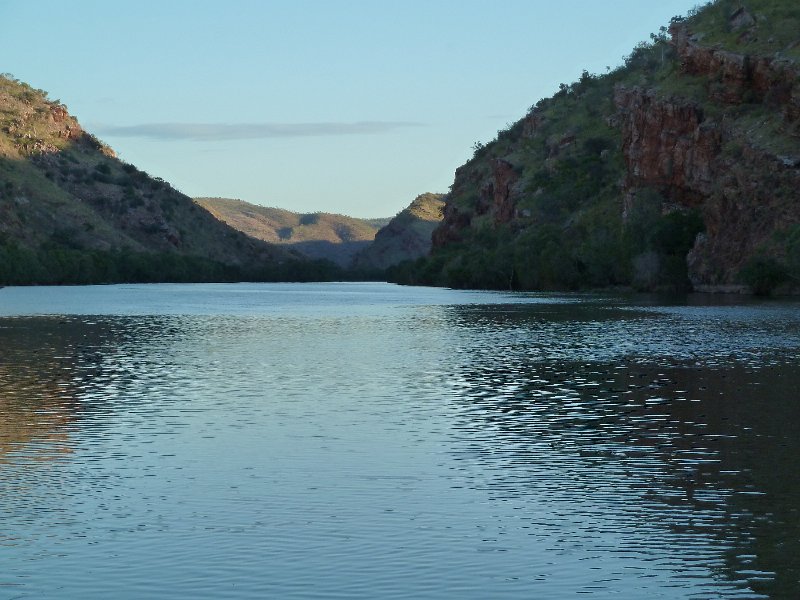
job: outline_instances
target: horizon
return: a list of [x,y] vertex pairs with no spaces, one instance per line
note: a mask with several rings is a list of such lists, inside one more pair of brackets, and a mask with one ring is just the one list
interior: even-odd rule
[[[384,218],[398,213],[422,192],[447,192],[455,169],[471,157],[473,143],[486,143],[508,125],[522,118],[531,105],[557,91],[559,83],[575,81],[583,70],[600,74],[617,67],[634,46],[676,15],[684,15],[696,2],[672,0],[651,8],[630,0],[607,6],[574,0],[558,3],[513,1],[499,9],[477,2],[408,3],[401,8],[364,2],[343,3],[238,1],[233,8],[214,1],[130,4],[97,2],[64,5],[50,0],[39,3],[14,3],[0,8],[5,27],[0,46],[8,59],[2,70],[64,102],[85,128],[111,146],[123,160],[164,179],[188,196],[230,198],[300,213],[326,212],[362,218]],[[25,24],[36,22],[37,42],[32,44]],[[574,34],[565,42],[564,30]]]

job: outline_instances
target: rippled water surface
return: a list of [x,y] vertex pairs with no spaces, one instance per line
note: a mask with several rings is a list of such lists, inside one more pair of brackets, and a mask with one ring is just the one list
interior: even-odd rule
[[239,284],[0,289],[0,598],[575,598],[798,598],[800,588],[800,304],[695,298],[671,302],[641,297],[520,295],[396,287],[384,284]]

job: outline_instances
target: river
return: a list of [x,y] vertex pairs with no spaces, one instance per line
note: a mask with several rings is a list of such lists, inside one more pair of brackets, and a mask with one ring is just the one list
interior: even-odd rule
[[8,288],[0,289],[0,598],[548,598],[795,598],[800,594],[800,303],[740,298],[519,294],[343,283],[339,284],[223,284]]

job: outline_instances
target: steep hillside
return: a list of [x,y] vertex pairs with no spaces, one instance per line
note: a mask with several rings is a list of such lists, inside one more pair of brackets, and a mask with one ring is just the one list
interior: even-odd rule
[[585,72],[578,82],[562,85],[553,97],[539,101],[528,114],[485,146],[477,144],[473,159],[458,169],[446,202],[444,222],[434,233],[431,257],[392,270],[396,281],[470,287],[530,289],[632,286],[638,289],[691,289],[717,291],[796,289],[800,278],[800,5],[795,0],[718,0],[679,18],[633,50],[622,67],[599,77]]
[[195,198],[196,202],[221,221],[251,237],[272,243],[284,245],[312,259],[327,259],[343,267],[349,267],[356,253],[370,245],[380,227],[389,219],[360,219],[342,215],[326,213],[299,214],[287,210],[251,204],[240,200],[220,198]]
[[434,230],[442,220],[444,203],[442,194],[425,193],[419,196],[405,209],[396,216],[375,235],[374,242],[357,254],[352,264],[357,268],[382,270],[406,260],[412,260],[427,255],[431,248],[431,237]]
[[78,283],[124,281],[157,281],[296,278],[316,269],[302,264],[297,255],[252,239],[217,221],[170,185],[118,160],[113,151],[81,128],[60,102],[49,100],[46,94],[8,76],[0,76],[0,283]]

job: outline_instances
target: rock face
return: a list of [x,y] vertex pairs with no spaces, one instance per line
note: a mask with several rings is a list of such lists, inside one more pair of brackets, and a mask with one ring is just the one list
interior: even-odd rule
[[374,242],[355,257],[353,267],[365,269],[385,269],[406,260],[412,260],[425,255],[430,251],[432,233],[442,219],[444,203],[441,194],[426,193],[419,196],[376,234]]
[[519,186],[519,173],[510,161],[498,158],[489,160],[489,169],[485,172],[462,167],[457,170],[452,193],[457,194],[466,189],[478,186],[480,191],[472,211],[465,211],[452,203],[445,204],[442,214],[441,224],[432,232],[432,247],[440,247],[462,240],[461,232],[471,226],[473,216],[487,217],[497,224],[505,224],[511,222],[518,215],[517,202],[522,192]]
[[[620,109],[623,138],[622,150],[627,168],[623,191],[626,211],[638,188],[655,188],[667,201],[664,209],[700,208],[706,228],[687,257],[690,279],[697,290],[731,290],[737,287],[738,275],[748,259],[761,249],[766,249],[776,233],[800,222],[800,147],[795,143],[786,156],[759,145],[748,131],[736,122],[735,114],[716,110],[716,116],[706,117],[704,106],[688,100],[660,95],[651,90],[619,87],[615,91],[615,104]],[[790,130],[797,125],[798,113],[796,102],[800,88],[800,70],[796,65],[771,58],[757,57],[702,46],[685,26],[672,26],[673,41],[683,73],[702,78],[707,82],[708,96],[713,102],[730,105],[761,104],[768,110],[777,110],[782,118],[777,135],[783,134],[791,140]],[[735,17],[740,27],[749,21],[740,11]]]
[[439,248],[462,241],[462,232],[466,230],[470,227],[472,216],[470,212],[464,212],[456,204],[445,204],[442,211],[443,216],[442,221],[433,231],[431,235],[432,248]]
[[[619,89],[615,99],[623,114],[623,153],[627,167],[624,189],[625,209],[629,208],[630,200],[640,188],[656,188],[668,202],[666,209],[697,208],[701,210],[706,228],[688,257],[690,279],[697,290],[729,290],[735,287],[738,274],[750,256],[767,243],[775,232],[800,222],[800,212],[797,205],[800,191],[800,160],[778,156],[752,146],[747,140],[719,121],[704,119],[700,106],[678,100],[660,100],[642,89]],[[739,150],[735,157],[721,152],[724,145],[731,145]]]
[[506,160],[496,158],[492,163],[492,181],[482,190],[482,194],[487,200],[491,199],[491,211],[496,221],[500,223],[507,223],[515,216],[514,185],[519,180],[519,175],[514,169],[512,164]]
[[621,111],[623,136],[622,151],[627,165],[625,187],[626,191],[639,186],[653,186],[662,191],[670,201],[688,206],[698,206],[711,191],[717,176],[711,166],[720,151],[721,137],[719,129],[705,120],[702,108],[690,102],[661,100],[652,93],[638,88],[617,88],[614,101]]
[[[701,40],[685,24],[674,24],[670,29],[673,45],[678,55],[683,73],[688,75],[699,76],[707,79],[709,96],[712,100],[726,104],[765,103],[771,107],[781,109],[787,121],[795,121],[800,115],[800,66],[793,60],[779,56],[764,56],[741,53],[703,45]],[[742,28],[749,19],[741,19],[748,12],[739,10],[732,19]]]

